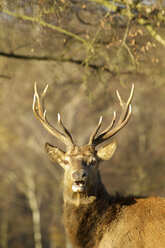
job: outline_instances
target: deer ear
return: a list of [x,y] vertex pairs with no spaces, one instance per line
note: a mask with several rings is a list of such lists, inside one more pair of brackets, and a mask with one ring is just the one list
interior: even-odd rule
[[48,143],[46,143],[45,146],[46,153],[47,153],[49,157],[52,161],[57,163],[61,165],[64,169],[64,164],[65,154],[62,150],[53,146]]
[[107,145],[104,146],[99,148],[97,152],[97,156],[102,160],[109,160],[113,155],[117,147],[117,145],[116,140],[111,141],[113,142],[107,144]]

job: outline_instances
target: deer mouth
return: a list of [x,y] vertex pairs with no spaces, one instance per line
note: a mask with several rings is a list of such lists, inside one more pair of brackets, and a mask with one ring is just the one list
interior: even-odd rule
[[84,193],[86,189],[86,186],[85,181],[74,181],[72,185],[72,191],[75,193]]

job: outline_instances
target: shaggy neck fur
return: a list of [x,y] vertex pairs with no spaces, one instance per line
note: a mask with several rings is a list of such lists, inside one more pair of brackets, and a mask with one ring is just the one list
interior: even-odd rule
[[79,248],[97,248],[103,234],[117,216],[120,210],[123,205],[129,205],[135,202],[132,197],[124,198],[118,197],[120,196],[114,197],[110,196],[107,192],[100,178],[99,182],[97,186],[97,193],[92,195],[87,196],[87,195],[83,196],[77,195],[77,197],[68,197],[64,192],[64,217],[65,227],[67,232],[74,247]]

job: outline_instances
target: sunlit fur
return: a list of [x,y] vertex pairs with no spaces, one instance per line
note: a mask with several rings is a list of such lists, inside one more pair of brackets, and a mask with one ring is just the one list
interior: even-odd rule
[[[64,180],[64,220],[66,231],[72,243],[73,247],[78,248],[165,248],[165,199],[153,197],[143,198],[131,196],[124,197],[117,194],[114,197],[108,194],[102,182],[99,170],[99,163],[102,161],[97,157],[97,153],[92,146],[87,145],[81,147],[77,146],[69,152],[65,153],[64,159],[68,161],[65,167]],[[86,182],[86,192],[83,194],[72,192],[72,173],[75,169],[77,170],[82,169],[86,171],[88,176]],[[95,160],[94,164],[89,163],[94,159]]]

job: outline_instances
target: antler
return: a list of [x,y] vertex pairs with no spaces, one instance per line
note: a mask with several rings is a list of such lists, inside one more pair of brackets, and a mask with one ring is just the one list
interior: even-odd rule
[[113,125],[114,126],[116,118],[116,113],[114,110],[114,115],[112,120],[109,126],[96,138],[95,137],[98,132],[99,128],[100,129],[102,121],[102,117],[101,116],[98,124],[95,130],[91,135],[88,144],[91,145],[96,146],[101,143],[110,138],[123,128],[128,122],[130,118],[131,114],[131,103],[133,96],[134,88],[134,84],[132,84],[132,88],[128,99],[126,103],[122,100],[118,91],[116,91],[120,104],[122,108],[122,112],[120,116],[119,120],[115,127],[112,129]]
[[67,129],[66,129],[61,120],[59,112],[58,114],[58,122],[63,130],[64,132],[64,134],[60,132],[49,123],[46,117],[46,111],[44,108],[44,102],[45,96],[48,88],[48,84],[45,88],[42,94],[39,96],[37,89],[36,82],[34,85],[34,97],[33,104],[32,108],[34,113],[36,117],[42,124],[48,132],[49,132],[54,136],[63,142],[67,147],[69,149],[75,146],[74,145],[71,135]]

